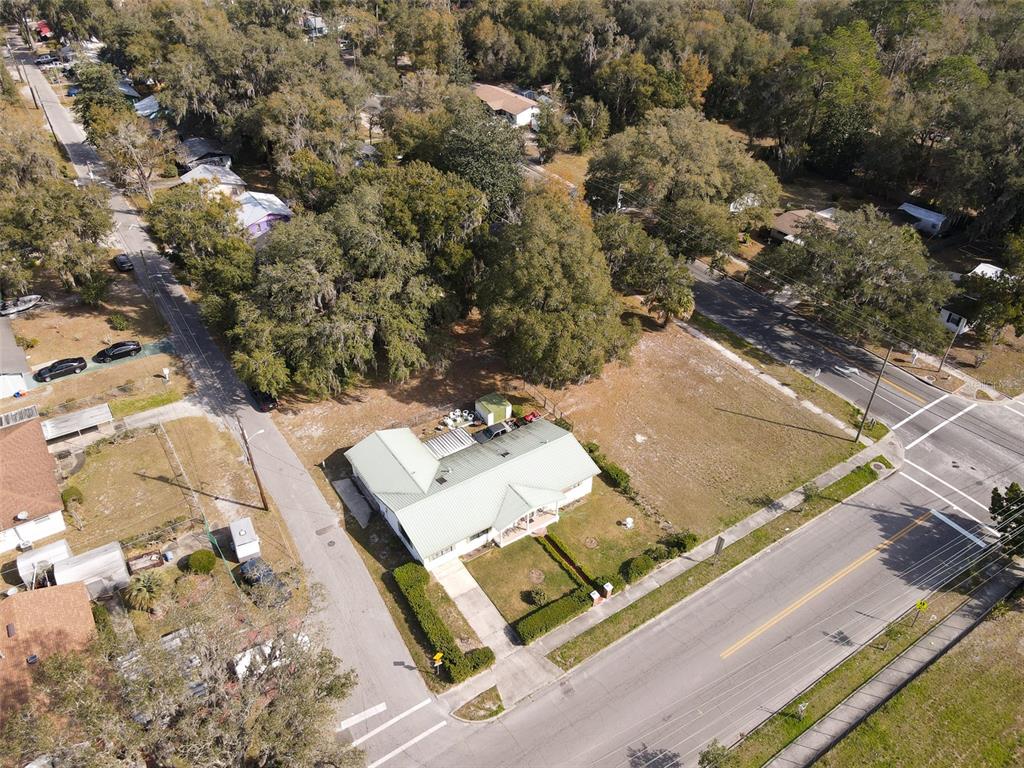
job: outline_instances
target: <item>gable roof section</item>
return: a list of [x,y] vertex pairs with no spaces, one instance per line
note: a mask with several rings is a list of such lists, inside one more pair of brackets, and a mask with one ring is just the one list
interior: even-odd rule
[[[426,489],[405,487],[394,491],[382,490],[367,481],[367,486],[394,512],[416,550],[426,558],[481,531],[506,528],[530,510],[558,502],[563,496],[563,491],[598,474],[599,469],[572,434],[545,420],[539,420],[482,444],[478,444],[442,458]],[[358,456],[354,459],[347,454],[363,477],[364,467]],[[415,442],[415,437],[409,430],[389,430],[405,432]]]
[[495,112],[504,112],[515,115],[520,114],[532,108],[539,107],[537,102],[506,89],[496,86],[477,83],[472,86],[475,95],[483,101]]
[[216,184],[220,184],[245,188],[245,183],[243,179],[231,170],[222,166],[201,164],[180,177],[180,181],[186,183],[196,183],[202,181],[210,181]]
[[408,495],[414,497],[426,492],[439,470],[439,463],[427,446],[417,439],[409,428],[402,428],[378,431],[365,438],[344,454],[358,471],[361,478],[373,494],[382,497],[386,494]]
[[55,465],[46,445],[39,419],[35,418],[0,429],[0,529],[9,528],[21,521],[14,520],[16,515],[26,511],[28,520],[37,519],[63,508],[55,476]]
[[230,156],[218,142],[204,137],[191,137],[183,140],[179,146],[179,151],[185,164],[191,164],[206,157],[217,156]]
[[[42,660],[55,653],[84,649],[96,633],[88,592],[82,583],[20,592],[0,602],[0,692],[0,723],[18,704],[23,703],[30,688],[32,667],[25,660],[33,654]],[[5,628],[13,624],[14,635],[9,637]]]
[[276,195],[249,191],[238,196],[237,201],[241,207],[237,212],[238,220],[243,227],[248,227],[255,223],[260,221],[269,216],[276,215],[288,218],[292,217],[292,211]]

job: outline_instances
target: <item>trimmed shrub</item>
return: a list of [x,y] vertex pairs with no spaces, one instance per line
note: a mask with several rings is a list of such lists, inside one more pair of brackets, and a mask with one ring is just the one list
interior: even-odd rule
[[406,563],[394,569],[391,574],[420,626],[430,645],[435,651],[443,653],[442,667],[452,683],[459,683],[494,663],[494,653],[488,646],[481,647],[464,654],[458,646],[454,637],[429,599],[425,588],[430,579],[429,573],[418,563]]
[[587,442],[583,446],[602,472],[608,482],[615,488],[625,495],[631,497],[635,494],[632,488],[630,475],[621,467],[608,459],[600,450],[599,446],[593,442]]
[[688,531],[671,534],[663,539],[659,542],[668,548],[671,557],[676,557],[689,551],[699,543],[699,538],[695,533]]
[[659,543],[645,550],[643,554],[651,558],[652,561],[656,563],[673,558],[671,552],[667,546],[661,543]]
[[572,619],[586,611],[593,604],[588,594],[593,590],[586,586],[581,586],[566,595],[531,613],[517,620],[514,626],[524,644],[529,644],[548,632]]
[[548,602],[548,598],[546,593],[541,587],[536,587],[526,592],[526,601],[530,604],[536,607],[542,606]]
[[15,339],[16,345],[26,350],[30,350],[38,345],[38,339],[33,337],[26,337],[16,334]]
[[201,549],[190,554],[187,560],[187,570],[192,573],[206,575],[211,573],[214,569],[216,565],[216,556],[211,550]]
[[66,509],[70,504],[75,503],[79,504],[83,503],[84,496],[81,490],[76,486],[69,486],[61,492],[61,499]]
[[116,312],[110,315],[107,319],[108,324],[113,330],[120,331],[125,331],[129,329],[131,324],[129,318],[122,313]]
[[628,560],[623,564],[622,569],[623,576],[626,582],[632,584],[648,574],[653,569],[655,564],[653,559],[645,553]]
[[525,415],[526,411],[524,406],[520,404],[513,404],[511,410],[513,417],[518,419],[523,417]]
[[613,587],[613,592],[618,592],[623,590],[627,584],[620,573],[614,573],[614,574],[602,576],[597,578],[597,584],[600,589],[606,583],[610,583]]
[[554,419],[553,423],[557,426],[567,431],[571,432],[573,431],[573,427],[572,423],[562,417],[558,417]]

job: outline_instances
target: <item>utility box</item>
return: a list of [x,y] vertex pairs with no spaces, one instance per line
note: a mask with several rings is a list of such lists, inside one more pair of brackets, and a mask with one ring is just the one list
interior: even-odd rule
[[231,522],[229,527],[237,561],[242,563],[260,556],[261,552],[259,540],[250,517],[246,517]]

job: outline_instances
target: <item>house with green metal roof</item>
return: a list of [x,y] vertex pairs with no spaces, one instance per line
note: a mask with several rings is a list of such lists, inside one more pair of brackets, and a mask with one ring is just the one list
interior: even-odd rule
[[429,570],[490,542],[502,547],[559,521],[559,510],[592,492],[592,479],[601,471],[571,433],[542,418],[489,441],[469,444],[448,454],[419,441],[409,428],[382,430],[369,435],[346,452],[356,484],[375,510],[381,513],[412,554]]

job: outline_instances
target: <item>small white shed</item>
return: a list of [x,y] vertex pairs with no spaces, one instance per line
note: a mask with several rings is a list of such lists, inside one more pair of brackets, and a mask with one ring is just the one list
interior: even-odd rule
[[915,220],[912,225],[915,229],[926,234],[935,236],[944,233],[949,223],[946,215],[909,203],[904,203],[899,206],[898,210]]
[[238,562],[242,563],[260,556],[261,552],[259,539],[255,531],[251,518],[246,517],[231,522],[229,526],[233,545]]
[[491,393],[480,398],[475,402],[474,406],[477,413],[483,422],[488,426],[511,418],[512,414],[512,406],[508,399],[497,393]]
[[20,577],[25,586],[30,586],[55,564],[71,558],[72,554],[69,546],[66,540],[59,540],[35,549],[30,550],[19,555],[16,559],[16,566]]

